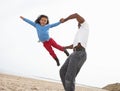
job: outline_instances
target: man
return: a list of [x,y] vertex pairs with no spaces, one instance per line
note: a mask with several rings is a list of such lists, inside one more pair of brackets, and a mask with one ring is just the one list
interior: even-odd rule
[[62,22],[65,22],[71,19],[76,19],[78,22],[78,30],[76,34],[72,45],[68,46],[65,46],[66,49],[73,49],[73,53],[68,57],[63,65],[60,70],[60,75],[65,91],[75,91],[75,79],[82,66],[86,60],[86,52],[85,50],[88,38],[88,33],[89,31],[88,26],[86,22],[83,17],[82,17],[76,13],[74,14],[73,14],[62,20]]

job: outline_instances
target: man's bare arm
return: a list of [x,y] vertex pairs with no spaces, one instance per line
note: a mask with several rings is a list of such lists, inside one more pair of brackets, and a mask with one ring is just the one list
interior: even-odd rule
[[85,21],[84,18],[79,15],[80,14],[74,13],[76,14],[73,14],[64,19],[64,23],[65,22],[71,19],[75,19],[79,22],[77,23],[83,23]]
[[73,49],[73,43],[72,45],[66,46],[63,47],[66,49]]

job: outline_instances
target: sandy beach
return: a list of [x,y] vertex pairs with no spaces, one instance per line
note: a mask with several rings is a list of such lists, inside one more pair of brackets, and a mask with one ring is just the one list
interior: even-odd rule
[[[64,91],[62,84],[60,83],[48,81],[40,80],[29,78],[22,77],[13,75],[4,74],[0,74],[0,91]],[[80,86],[76,86],[76,91],[107,91],[99,88],[98,88],[86,86],[82,86],[82,85]]]

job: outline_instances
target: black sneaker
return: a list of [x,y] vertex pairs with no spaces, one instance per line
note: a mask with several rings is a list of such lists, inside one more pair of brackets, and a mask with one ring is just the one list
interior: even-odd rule
[[54,58],[57,64],[57,66],[60,66],[59,59],[58,58]]
[[68,57],[69,55],[69,54],[67,50],[65,48],[64,52]]
[[59,65],[60,67],[60,65],[59,61],[56,61],[58,67]]

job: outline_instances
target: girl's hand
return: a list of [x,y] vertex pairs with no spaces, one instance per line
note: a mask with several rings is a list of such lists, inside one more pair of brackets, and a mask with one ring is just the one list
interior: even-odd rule
[[22,16],[19,17],[22,19],[24,19],[24,17]]

